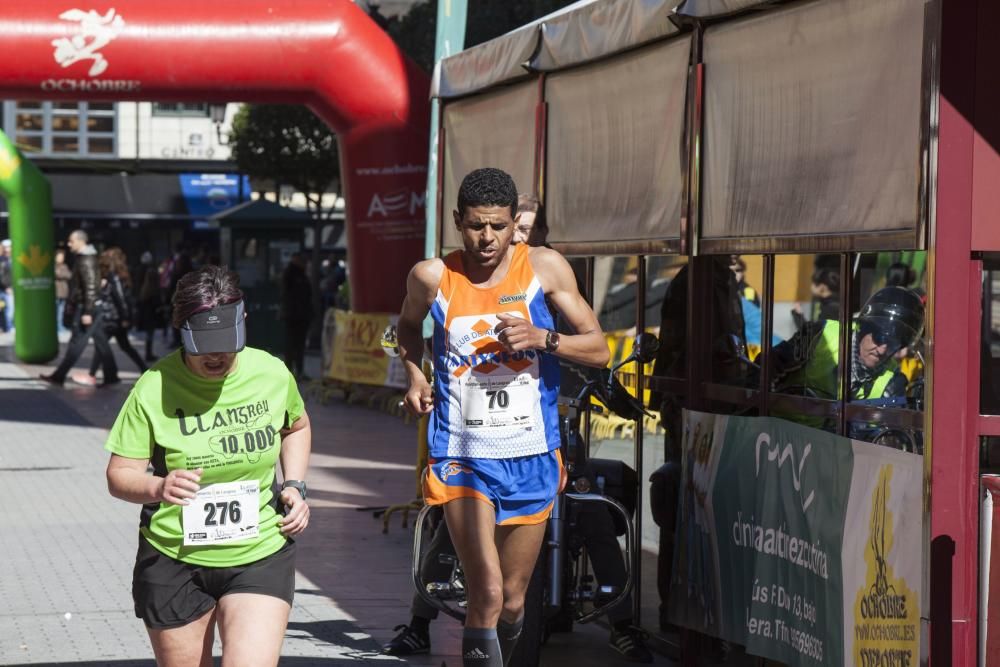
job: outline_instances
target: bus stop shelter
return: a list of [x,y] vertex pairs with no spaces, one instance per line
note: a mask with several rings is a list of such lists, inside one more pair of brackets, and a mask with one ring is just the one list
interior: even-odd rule
[[280,318],[282,293],[281,276],[293,253],[303,251],[304,230],[313,223],[311,215],[262,199],[243,203],[214,215],[209,219],[220,226],[220,256],[222,263],[238,273],[246,302],[248,340],[251,345],[279,354],[284,346],[284,330]]

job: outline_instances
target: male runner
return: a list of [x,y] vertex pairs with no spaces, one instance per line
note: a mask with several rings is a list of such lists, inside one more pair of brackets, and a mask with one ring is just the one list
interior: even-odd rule
[[[557,406],[559,368],[556,355],[576,363],[605,368],[610,355],[596,317],[577,289],[574,274],[565,259],[554,250],[511,243],[517,216],[517,189],[511,177],[500,169],[486,168],[468,173],[460,187],[454,220],[465,247],[443,258],[418,262],[408,275],[406,296],[398,323],[400,350],[410,381],[404,404],[413,414],[430,414],[430,460],[424,486],[425,502],[444,505],[445,517],[466,577],[468,604],[462,651],[464,667],[500,667],[511,655],[523,623],[524,595],[544,536],[546,520],[562,481]],[[433,355],[435,391],[421,372],[421,323],[429,311],[434,319]],[[577,334],[559,336],[546,306],[546,296]]]

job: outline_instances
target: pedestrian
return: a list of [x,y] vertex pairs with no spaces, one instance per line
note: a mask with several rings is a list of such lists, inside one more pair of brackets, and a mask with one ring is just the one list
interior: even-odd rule
[[292,374],[298,379],[306,379],[304,372],[304,353],[309,326],[313,316],[312,291],[306,268],[306,263],[302,253],[297,252],[292,254],[289,262],[282,276],[281,316],[285,330],[285,362]]
[[88,235],[82,230],[75,230],[69,236],[67,244],[71,252],[77,255],[70,280],[70,289],[63,316],[64,323],[72,329],[71,337],[62,361],[53,373],[39,375],[41,379],[59,386],[64,383],[68,373],[86,348],[89,340],[93,339],[96,352],[102,357],[104,385],[118,383],[118,374],[115,359],[111,351],[97,304],[100,291],[100,280],[96,249],[88,241]]
[[[571,267],[559,253],[546,248],[511,243],[517,219],[517,190],[510,176],[497,168],[475,169],[462,180],[453,217],[464,246],[446,257],[421,261],[412,268],[398,325],[399,348],[409,382],[403,405],[415,415],[430,415],[428,468],[423,495],[429,505],[443,505],[446,523],[465,572],[468,605],[462,644],[463,666],[498,667],[509,661],[524,624],[524,594],[540,550],[547,519],[563,481],[557,406],[559,358],[600,369],[608,363],[609,351],[596,316],[579,293]],[[433,354],[435,387],[433,391],[422,371],[422,324],[429,311],[434,319]],[[547,296],[574,330],[572,335],[559,335],[544,301]],[[496,399],[496,387],[505,387],[500,398]]]
[[[111,247],[102,252],[99,257],[99,267],[101,275],[101,291],[98,303],[105,334],[117,341],[119,348],[136,364],[141,374],[147,370],[147,366],[140,355],[131,344],[128,334],[134,320],[134,309],[130,277],[125,253],[119,247]],[[74,374],[71,378],[77,383],[92,386],[97,386],[96,373],[102,360],[99,354],[95,352],[88,375]]]
[[[158,665],[198,667],[211,664],[216,626],[221,636],[224,665],[277,665],[294,595],[296,537],[309,525],[305,479],[311,447],[310,422],[294,379],[281,362],[264,351],[246,346],[245,308],[237,274],[209,264],[179,280],[173,302],[173,324],[181,333],[183,347],[162,358],[134,385],[104,445],[111,453],[106,475],[111,495],[143,506],[132,585],[136,616],[144,621]],[[279,486],[275,478],[278,461],[285,481]]]
[[136,282],[138,286],[137,315],[136,328],[145,334],[145,351],[144,360],[151,363],[158,359],[153,352],[153,348],[156,329],[162,325],[162,305],[158,274],[151,251],[144,251],[140,259],[140,268]]
[[11,242],[8,238],[0,241],[0,331],[6,332],[12,330],[14,326],[13,315],[13,282],[11,256]]
[[61,248],[55,251],[54,269],[56,301],[57,325],[57,329],[59,333],[69,330],[63,323],[63,318],[67,299],[69,295],[69,283],[73,273],[65,261],[65,251]]
[[[179,282],[181,278],[193,270],[193,263],[191,257],[184,244],[178,244],[177,249],[170,265],[169,284],[169,289],[167,299],[167,303],[173,303],[173,296],[176,291]],[[173,328],[172,339],[171,345],[175,348],[181,346],[181,336],[180,332],[177,328]]]
[[339,288],[346,278],[346,274],[343,265],[343,261],[336,261],[329,257],[324,259],[321,265],[322,269],[322,278],[320,282],[321,304],[323,315],[330,308],[336,307],[337,295]]

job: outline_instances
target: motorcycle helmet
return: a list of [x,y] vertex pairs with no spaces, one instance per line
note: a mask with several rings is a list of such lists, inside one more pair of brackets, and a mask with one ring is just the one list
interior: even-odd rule
[[861,335],[872,334],[875,344],[888,346],[891,353],[913,345],[922,334],[924,323],[924,306],[919,296],[911,290],[900,286],[890,286],[879,290],[873,294],[863,306],[858,316],[859,331]]

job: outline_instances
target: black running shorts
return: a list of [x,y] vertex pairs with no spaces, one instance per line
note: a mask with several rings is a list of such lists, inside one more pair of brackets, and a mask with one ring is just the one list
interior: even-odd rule
[[251,593],[267,595],[279,598],[291,605],[293,600],[295,569],[295,543],[289,540],[279,551],[258,561],[242,566],[219,568],[194,565],[176,560],[159,552],[140,535],[132,586],[136,617],[143,619],[148,628],[161,629],[183,626],[195,620],[213,608],[222,596],[232,593]]

